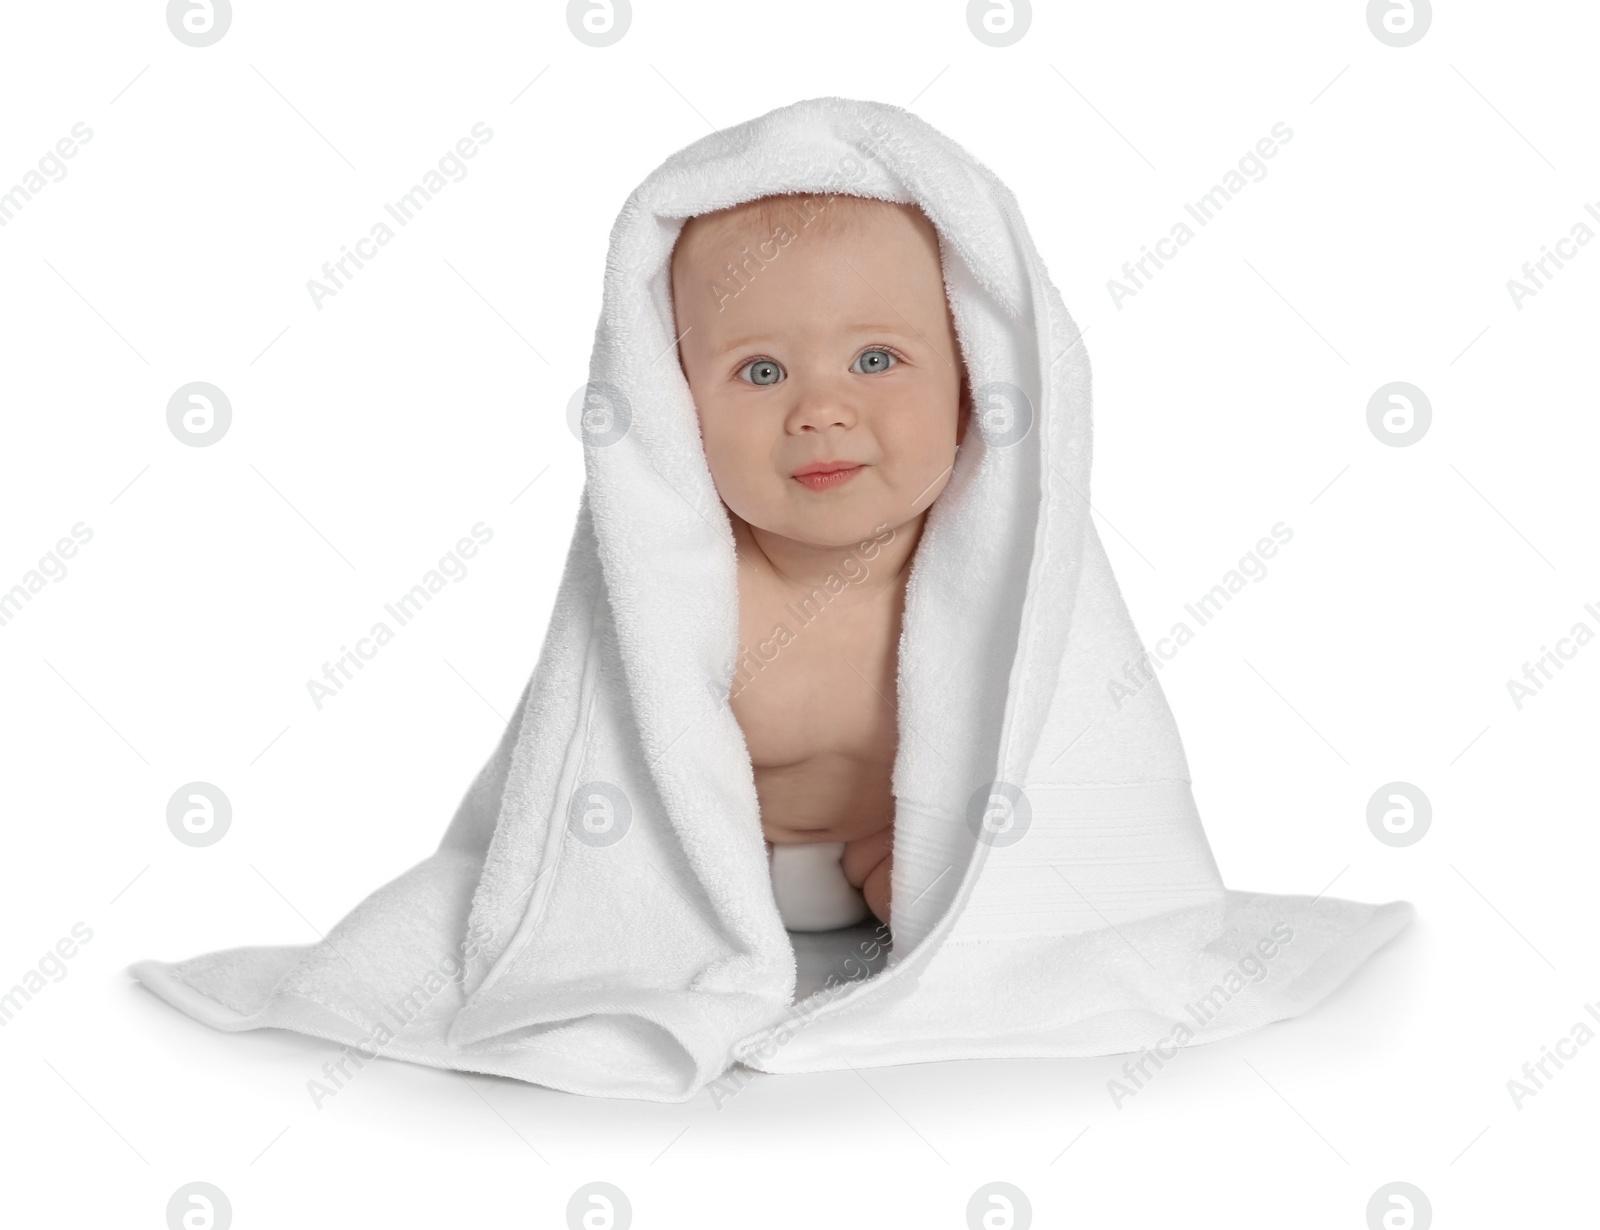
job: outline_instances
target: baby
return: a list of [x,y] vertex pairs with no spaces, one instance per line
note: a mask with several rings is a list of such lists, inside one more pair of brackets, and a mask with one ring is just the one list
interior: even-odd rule
[[971,415],[970,387],[946,297],[936,230],[919,208],[859,196],[768,196],[686,221],[670,263],[679,360],[693,396],[709,470],[732,523],[738,557],[740,652],[730,703],[749,747],[779,913],[790,930],[825,930],[860,922],[869,914],[888,923],[895,805],[890,782],[897,746],[897,657],[906,584],[927,511],[948,481]]

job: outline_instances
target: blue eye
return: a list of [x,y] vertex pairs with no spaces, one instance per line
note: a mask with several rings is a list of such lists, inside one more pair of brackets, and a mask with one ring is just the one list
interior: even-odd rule
[[859,371],[863,374],[873,374],[886,370],[900,361],[892,352],[881,348],[875,348],[864,352],[858,358],[857,363],[860,367],[853,365],[851,371]]
[[782,377],[783,368],[774,361],[767,359],[757,359],[740,369],[741,374],[747,371],[751,372],[750,382],[759,386],[769,386],[778,382]]

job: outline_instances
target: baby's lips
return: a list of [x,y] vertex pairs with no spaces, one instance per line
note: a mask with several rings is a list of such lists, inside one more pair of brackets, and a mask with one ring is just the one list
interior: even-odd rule
[[862,468],[867,463],[846,460],[842,460],[809,463],[793,472],[792,476],[796,478],[805,477],[813,474],[833,472],[849,469]]

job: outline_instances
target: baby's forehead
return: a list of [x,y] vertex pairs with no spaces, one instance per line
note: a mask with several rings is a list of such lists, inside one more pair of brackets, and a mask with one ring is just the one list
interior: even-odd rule
[[840,246],[845,241],[887,227],[902,227],[909,223],[931,240],[936,257],[939,250],[936,228],[918,205],[843,194],[812,194],[796,193],[765,196],[686,219],[671,253],[672,268],[704,258],[721,265],[749,246],[775,240],[782,245],[802,236],[818,246]]

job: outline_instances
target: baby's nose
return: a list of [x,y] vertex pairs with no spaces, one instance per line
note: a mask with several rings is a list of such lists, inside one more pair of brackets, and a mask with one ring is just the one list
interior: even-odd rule
[[859,411],[855,404],[853,395],[827,381],[812,381],[797,390],[795,405],[791,414],[792,426],[803,429],[807,427],[822,431],[834,425],[846,427],[854,425],[859,418]]

